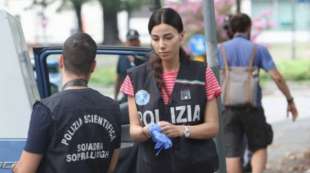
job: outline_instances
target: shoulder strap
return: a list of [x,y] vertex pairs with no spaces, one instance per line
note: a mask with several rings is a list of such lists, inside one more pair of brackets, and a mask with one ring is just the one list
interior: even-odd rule
[[249,69],[253,69],[255,59],[256,55],[256,45],[254,45],[250,56],[249,64],[248,68],[249,66]]
[[220,47],[223,58],[224,64],[224,69],[227,73],[229,70],[229,68],[227,59],[227,55],[223,44],[221,44]]

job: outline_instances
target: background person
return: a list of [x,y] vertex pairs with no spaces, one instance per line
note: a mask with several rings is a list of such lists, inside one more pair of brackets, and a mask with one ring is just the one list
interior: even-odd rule
[[[133,55],[121,55],[118,59],[116,73],[117,71],[117,77],[115,85],[115,90],[114,97],[116,100],[118,99],[119,91],[121,85],[125,78],[127,74],[127,70],[135,66],[139,65],[143,63],[143,60],[139,59]],[[129,29],[126,36],[126,41],[125,46],[132,47],[140,47],[141,45],[139,37],[141,37],[140,36],[137,30],[133,29]],[[126,101],[126,97],[122,97],[121,95],[121,99],[120,97],[119,102],[123,102]]]
[[63,75],[63,90],[34,104],[25,148],[21,155],[20,159],[12,171],[16,173],[73,173],[71,172],[96,173],[113,172],[117,161],[120,144],[120,112],[118,104],[111,99],[102,95],[97,91],[87,87],[88,81],[96,65],[95,59],[97,46],[93,39],[87,34],[83,33],[79,33],[71,36],[65,41],[64,46],[63,54],[60,58],[59,65]]
[[[130,128],[130,134],[133,140],[138,142],[138,154],[137,173],[213,173],[218,168],[218,160],[215,145],[212,139],[218,132],[219,127],[218,122],[218,114],[216,97],[220,95],[220,88],[212,71],[209,67],[206,67],[204,63],[192,61],[181,47],[184,35],[182,19],[177,12],[169,8],[163,8],[155,11],[149,19],[148,28],[151,38],[151,43],[153,51],[148,62],[136,68],[130,69],[121,89],[128,97]],[[160,126],[161,132],[171,138],[173,145],[171,149],[161,151],[159,155],[155,157],[154,144],[149,135],[149,125],[157,122]]]
[[[263,108],[261,102],[262,96],[261,87],[258,85],[257,96],[256,100],[258,104],[256,108],[248,106],[242,107],[225,107],[223,114],[224,124],[224,142],[226,153],[227,173],[242,173],[241,168],[240,159],[242,152],[241,146],[244,135],[246,135],[250,151],[253,153],[251,163],[253,173],[262,173],[265,168],[267,160],[267,147],[272,141],[272,130],[270,125],[266,121]],[[225,52],[229,67],[235,66],[244,67],[248,66],[254,47],[256,48],[256,51],[254,63],[254,67],[265,70],[269,74],[286,98],[287,102],[287,111],[291,113],[294,121],[297,118],[298,114],[293,98],[282,75],[277,69],[269,52],[265,47],[253,43],[249,40],[251,31],[251,20],[247,14],[238,14],[231,17],[231,28],[234,35],[233,39],[227,41],[222,44]],[[223,53],[221,53],[219,59],[220,69],[224,69]]]
[[[242,141],[242,147],[241,162],[243,168],[243,172],[251,172],[251,158],[252,154],[248,147],[246,135],[244,135],[244,139]],[[233,15],[229,14],[224,19],[223,29],[224,29],[226,37],[226,41],[234,38],[234,34],[231,27],[231,19]]]

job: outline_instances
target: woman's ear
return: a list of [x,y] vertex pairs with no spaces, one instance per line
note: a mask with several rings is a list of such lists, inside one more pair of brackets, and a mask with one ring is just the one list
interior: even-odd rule
[[180,42],[183,42],[184,41],[184,37],[185,33],[184,31],[179,34],[180,36]]

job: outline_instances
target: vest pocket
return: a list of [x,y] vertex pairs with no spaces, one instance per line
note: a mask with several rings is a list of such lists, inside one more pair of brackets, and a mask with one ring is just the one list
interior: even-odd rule
[[162,150],[157,157],[155,154],[153,141],[149,140],[145,142],[140,144],[139,143],[138,156],[138,160],[137,158],[138,165],[138,169],[143,171],[141,172],[145,173],[171,173],[171,150]]
[[180,141],[175,151],[175,160],[185,164],[186,165],[190,168],[196,167],[210,169],[210,166],[214,171],[218,169],[218,158],[214,141],[211,139],[203,140],[180,138]]

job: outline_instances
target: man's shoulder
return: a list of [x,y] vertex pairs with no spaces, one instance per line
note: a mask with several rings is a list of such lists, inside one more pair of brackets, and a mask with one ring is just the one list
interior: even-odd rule
[[57,103],[55,101],[62,97],[63,91],[61,91],[59,92],[54,94],[48,97],[41,99],[41,101],[40,101],[43,105],[47,107],[51,110],[57,106]]
[[128,70],[128,73],[141,73],[141,72],[146,70],[147,68],[151,66],[151,64],[147,63],[143,63],[145,64],[142,64],[138,66],[131,68]]
[[115,100],[110,97],[104,95],[99,92],[95,90],[93,90],[97,92],[93,93],[96,94],[98,98],[101,98],[99,99],[103,102],[102,103],[106,105],[117,106],[118,104]]
[[119,55],[118,60],[120,62],[124,63],[129,62],[128,57],[127,55]]
[[120,55],[118,59],[117,66],[117,67],[119,71],[119,73],[125,73],[128,68],[130,65],[130,63],[128,57],[125,55]]
[[237,38],[237,37],[232,39],[226,42],[229,44],[242,44],[253,45],[254,44],[253,41],[243,38]]
[[51,111],[49,107],[45,104],[41,101],[43,100],[39,101],[36,101],[33,105],[33,111],[35,112],[39,110],[39,112],[42,112],[40,113],[44,112],[49,114]]
[[248,47],[249,48],[255,46],[257,51],[264,51],[264,52],[268,51],[267,47],[264,45],[257,43],[254,42],[249,40],[244,39],[240,40],[236,39],[231,39],[233,40],[228,40],[218,45],[221,46],[223,45],[225,48],[231,48],[237,46],[240,48]]
[[77,90],[69,90],[61,91],[50,96],[41,100],[42,103],[51,109],[57,108],[56,107],[60,104],[66,104],[70,105],[74,103],[71,102],[77,101],[81,97],[92,100],[98,100],[98,102],[106,104],[115,105],[117,104],[113,99],[109,97],[102,94],[96,90],[89,88],[85,89]]
[[268,53],[268,50],[266,46],[261,44],[254,43],[256,47],[257,51],[267,51]]
[[[117,105],[117,102],[110,97],[107,96],[94,89],[90,88],[86,88],[88,89],[85,89],[85,91],[80,93],[82,95],[85,97],[86,97],[93,100],[98,100],[98,102],[100,101],[102,103],[106,104]],[[79,91],[78,93],[74,93],[78,95],[75,96],[78,96]]]

